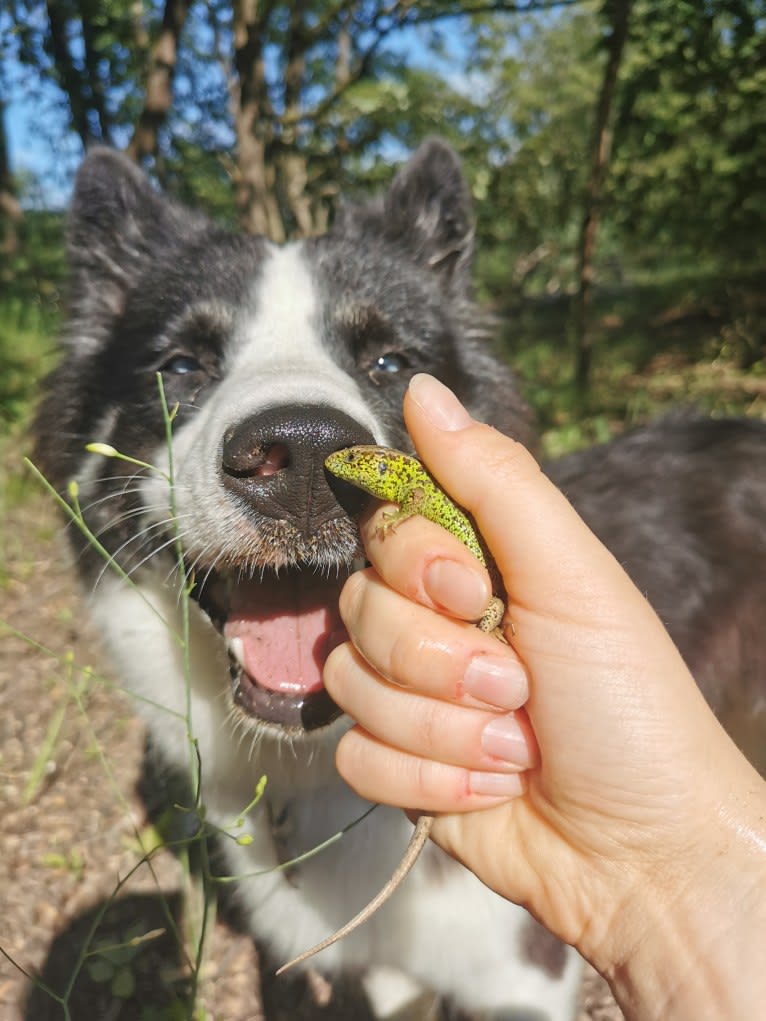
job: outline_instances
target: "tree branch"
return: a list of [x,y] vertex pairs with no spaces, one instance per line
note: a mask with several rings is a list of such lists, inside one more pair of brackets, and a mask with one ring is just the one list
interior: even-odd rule
[[429,10],[421,10],[411,19],[410,24],[423,24],[445,19],[494,13],[503,14],[523,14],[536,13],[573,6],[580,4],[584,0],[530,0],[526,3],[515,0],[495,0],[491,2],[473,4],[461,3],[453,10],[449,11]]
[[[387,36],[407,25],[431,24],[437,21],[490,13],[522,14],[546,11],[580,4],[584,0],[529,0],[525,3],[518,0],[500,0],[472,5],[460,3],[452,10],[448,9],[424,11],[414,0],[395,0],[392,4],[377,13],[366,30],[375,33],[374,38],[360,54],[343,79],[336,82],[336,87],[310,110],[284,114],[278,121],[284,128],[298,122],[319,123],[350,86],[362,79],[368,71],[371,60]],[[340,4],[333,14],[335,18],[346,4]]]

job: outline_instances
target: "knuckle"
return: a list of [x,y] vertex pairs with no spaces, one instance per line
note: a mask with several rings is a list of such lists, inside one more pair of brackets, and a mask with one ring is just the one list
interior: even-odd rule
[[417,723],[417,733],[420,746],[424,749],[432,749],[434,744],[434,736],[438,733],[437,714],[436,706],[424,703],[421,708]]
[[438,754],[444,745],[443,736],[445,732],[446,716],[449,710],[441,701],[429,698],[420,702],[417,723],[417,735],[418,745],[426,754],[433,755]]
[[390,643],[388,651],[388,662],[389,678],[398,683],[406,683],[411,676],[413,664],[418,662],[417,649],[413,649],[413,645],[409,634],[397,632]]
[[431,763],[427,760],[419,758],[415,762],[415,767],[413,781],[414,791],[419,803],[427,804],[433,789],[433,785],[431,773]]
[[541,470],[539,464],[521,442],[502,436],[503,444],[494,444],[490,446],[483,458],[482,467],[489,478],[510,484],[517,485],[539,474]]
[[444,810],[463,807],[470,799],[470,789],[469,772],[465,769],[426,759],[418,759],[414,781],[415,790],[421,806],[438,806]]

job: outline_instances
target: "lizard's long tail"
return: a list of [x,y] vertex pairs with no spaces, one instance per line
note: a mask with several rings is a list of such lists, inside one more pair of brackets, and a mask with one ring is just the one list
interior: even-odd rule
[[399,864],[393,874],[376,896],[349,921],[337,931],[310,949],[304,952],[278,969],[276,974],[280,975],[297,964],[301,963],[347,936],[366,921],[387,901],[400,885],[415,863],[429,837],[433,822],[433,815],[420,815],[409,843]]

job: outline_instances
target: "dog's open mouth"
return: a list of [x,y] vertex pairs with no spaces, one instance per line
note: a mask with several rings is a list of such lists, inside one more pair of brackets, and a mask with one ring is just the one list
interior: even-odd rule
[[348,637],[338,612],[338,598],[349,571],[327,578],[309,569],[290,568],[277,572],[267,571],[255,578],[239,578],[237,574],[209,573],[193,593],[200,605],[224,636],[228,649],[234,703],[246,714],[289,729],[312,730],[327,725],[342,714],[324,687],[322,675],[325,661],[332,650]]

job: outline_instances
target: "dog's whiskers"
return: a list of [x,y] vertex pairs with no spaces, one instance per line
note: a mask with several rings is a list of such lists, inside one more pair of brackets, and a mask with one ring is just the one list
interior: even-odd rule
[[[137,571],[141,569],[148,561],[157,556],[163,551],[181,541],[186,535],[190,534],[190,530],[188,529],[172,536],[166,540],[150,552],[127,572],[128,576],[132,576]],[[179,566],[177,561],[174,566],[174,570],[178,570]],[[169,572],[172,576],[173,571]]]
[[[110,555],[113,561],[119,563],[119,558],[130,545],[136,542],[140,543],[132,555],[139,555],[142,547],[148,543],[152,537],[150,533],[154,532],[174,523],[175,519],[172,518],[157,522],[148,525],[126,540]],[[151,559],[169,545],[176,541],[175,535],[151,551],[135,564],[125,569],[126,578],[131,579],[134,574]],[[105,562],[93,585],[94,590],[101,582],[106,572],[111,567],[111,562]]]
[[138,495],[142,492],[139,487],[129,489],[109,494],[98,498],[86,503],[80,503],[80,510],[84,516],[90,515],[94,510],[111,502],[121,500],[125,497]]
[[[117,528],[121,525],[135,517],[147,517],[154,512],[164,511],[167,515],[168,507],[159,505],[149,505],[126,510],[114,516],[94,533],[99,538],[108,532]],[[152,528],[168,526],[172,526],[178,522],[181,517],[190,517],[190,515],[181,515],[176,517],[170,516],[155,521],[149,520],[145,528]]]

